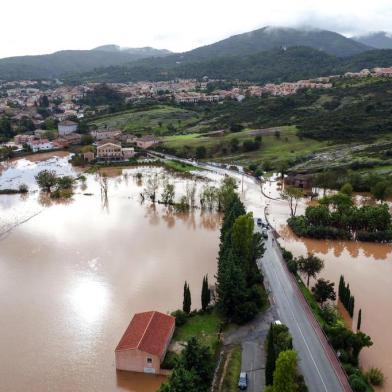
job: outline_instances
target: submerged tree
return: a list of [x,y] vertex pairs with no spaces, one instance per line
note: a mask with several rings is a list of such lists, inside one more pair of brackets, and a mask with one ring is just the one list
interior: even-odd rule
[[159,180],[158,175],[156,172],[155,174],[150,176],[147,181],[146,183],[146,187],[144,190],[145,195],[154,203],[155,203],[156,197],[156,193],[158,189],[159,185]]
[[302,189],[294,187],[286,187],[281,193],[281,197],[285,200],[287,200],[290,208],[291,217],[295,217],[299,200],[304,197],[304,194]]
[[40,189],[49,193],[50,193],[52,189],[57,183],[57,176],[54,170],[43,170],[38,173],[35,177],[35,178]]
[[162,198],[162,202],[165,204],[172,204],[174,203],[175,191],[175,186],[167,181],[165,181],[163,189],[161,196]]

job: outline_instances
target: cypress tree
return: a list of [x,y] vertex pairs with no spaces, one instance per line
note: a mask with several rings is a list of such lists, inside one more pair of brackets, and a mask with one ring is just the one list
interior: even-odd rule
[[188,314],[190,313],[191,307],[191,295],[190,291],[189,286],[185,280],[183,296],[183,311]]
[[201,297],[202,310],[205,311],[207,308],[210,302],[210,290],[208,286],[208,275],[207,275],[203,277],[203,278]]
[[357,326],[357,331],[360,331],[361,327],[362,311],[360,308],[358,315]]
[[272,385],[273,383],[273,374],[275,369],[276,357],[274,342],[273,329],[273,325],[271,324],[267,337],[267,354],[265,372],[266,385]]

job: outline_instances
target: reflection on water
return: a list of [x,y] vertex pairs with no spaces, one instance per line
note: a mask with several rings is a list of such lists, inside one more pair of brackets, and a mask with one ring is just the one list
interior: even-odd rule
[[[164,378],[150,375],[116,372],[114,360],[114,349],[134,313],[152,309],[166,312],[181,307],[183,283],[186,279],[190,283],[193,305],[198,308],[203,275],[215,276],[216,270],[216,256],[218,252],[220,215],[195,209],[191,214],[177,213],[171,208],[146,202],[140,205],[140,183],[152,170],[162,174],[162,168],[122,169],[120,176],[88,175],[83,190],[77,188],[73,197],[67,204],[49,200],[38,191],[31,192],[25,200],[18,195],[0,196],[0,229],[9,228],[9,234],[0,238],[0,391],[116,391],[155,392]],[[30,161],[28,177],[24,172],[25,163],[13,162],[12,170],[15,182],[34,177],[37,169]],[[187,180],[174,176],[171,180],[176,185],[176,198],[185,193]],[[65,157],[48,157],[45,164],[48,169],[63,162],[72,174]],[[10,181],[7,169],[0,180]],[[142,172],[142,179],[136,177],[137,172]]]

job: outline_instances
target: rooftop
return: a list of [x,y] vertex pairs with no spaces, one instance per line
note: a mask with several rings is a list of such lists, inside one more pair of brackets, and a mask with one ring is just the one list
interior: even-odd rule
[[115,350],[117,351],[137,349],[154,355],[162,356],[166,348],[175,324],[175,318],[171,316],[155,311],[149,311],[135,314]]

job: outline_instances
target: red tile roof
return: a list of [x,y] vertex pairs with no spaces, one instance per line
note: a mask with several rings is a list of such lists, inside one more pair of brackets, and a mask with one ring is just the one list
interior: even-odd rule
[[155,311],[149,311],[135,314],[115,350],[117,351],[137,349],[154,355],[161,356],[163,355],[168,343],[175,325],[175,318],[171,316]]

